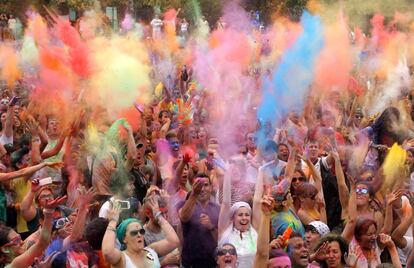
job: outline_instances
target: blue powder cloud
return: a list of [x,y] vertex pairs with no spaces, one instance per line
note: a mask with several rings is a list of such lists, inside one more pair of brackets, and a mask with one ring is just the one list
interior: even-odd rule
[[[317,57],[320,53],[324,43],[322,22],[319,16],[313,16],[307,12],[304,12],[301,19],[301,23],[303,31],[291,48],[286,51],[282,58],[280,63],[272,74],[272,78],[264,81],[263,92],[263,100],[258,110],[257,116],[262,125],[269,122],[274,127],[288,112],[293,110],[300,111],[303,109],[305,98],[314,78],[314,74],[315,64]],[[274,138],[269,136],[263,127],[258,133],[259,141],[263,142],[267,138]]]

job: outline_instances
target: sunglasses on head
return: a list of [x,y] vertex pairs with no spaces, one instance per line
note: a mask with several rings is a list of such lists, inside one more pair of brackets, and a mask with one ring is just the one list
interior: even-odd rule
[[223,256],[227,254],[235,256],[236,254],[236,250],[233,248],[229,249],[225,249],[223,248],[219,250],[217,254],[219,255],[217,256]]
[[294,183],[298,181],[305,182],[306,180],[306,178],[302,177],[293,177],[292,180],[293,184]]
[[130,233],[129,233],[131,237],[134,237],[138,235],[139,234],[142,236],[144,236],[146,232],[145,229],[141,228],[142,229],[130,231]]
[[368,192],[368,189],[362,188],[358,189],[356,189],[356,193],[358,194],[362,194],[360,195],[364,194],[368,194],[369,190]]
[[319,234],[319,232],[314,228],[316,227],[310,226],[305,228],[307,229],[304,231],[309,232],[310,232],[314,234]]

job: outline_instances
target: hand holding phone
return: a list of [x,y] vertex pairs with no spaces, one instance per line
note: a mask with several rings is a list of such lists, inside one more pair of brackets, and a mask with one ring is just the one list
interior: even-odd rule
[[9,105],[10,106],[15,106],[20,99],[19,97],[15,96],[10,100]]
[[128,201],[120,200],[116,200],[115,202],[121,210],[131,209],[130,208],[130,202]]
[[39,180],[39,184],[37,184],[41,187],[47,185],[52,184],[52,182],[53,182],[51,177],[49,177]]

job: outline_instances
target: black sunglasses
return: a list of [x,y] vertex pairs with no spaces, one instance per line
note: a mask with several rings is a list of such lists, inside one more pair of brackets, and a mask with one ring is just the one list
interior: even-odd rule
[[293,184],[294,183],[298,181],[305,182],[306,180],[306,178],[302,177],[293,177],[292,180]]
[[142,143],[138,143],[136,146],[136,148],[140,149],[141,148],[144,146]]
[[236,255],[236,250],[233,248],[229,249],[225,249],[223,248],[219,250],[217,254],[219,255],[217,256],[223,256],[227,254],[228,253],[230,255]]
[[146,232],[145,229],[141,228],[142,229],[130,231],[130,233],[129,233],[131,237],[134,237],[138,235],[139,234],[142,236],[144,236]]

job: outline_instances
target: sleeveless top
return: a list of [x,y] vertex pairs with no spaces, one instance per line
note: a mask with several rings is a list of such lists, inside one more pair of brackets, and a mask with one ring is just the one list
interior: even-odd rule
[[249,230],[242,233],[231,225],[224,231],[220,240],[219,245],[226,243],[230,243],[235,246],[237,252],[238,258],[238,268],[249,268],[253,267],[253,264],[256,253],[257,247],[257,232],[250,226]]
[[[147,261],[151,260],[152,262],[152,266],[151,264],[150,268],[159,268],[161,267],[157,253],[152,249],[147,247],[143,249],[148,252],[147,253],[146,258],[147,256]],[[125,264],[124,268],[147,268],[147,266],[145,267],[139,267],[135,265],[130,257],[124,252],[122,252],[125,258]]]

